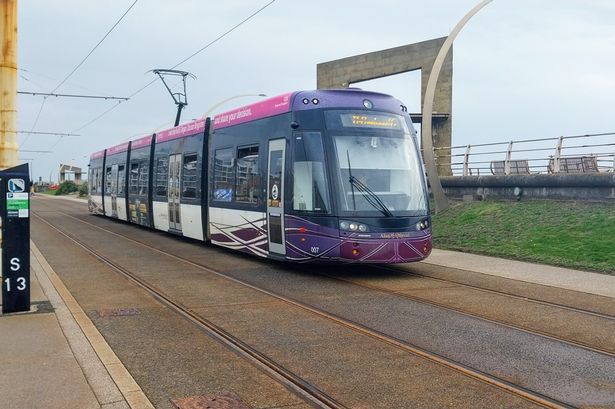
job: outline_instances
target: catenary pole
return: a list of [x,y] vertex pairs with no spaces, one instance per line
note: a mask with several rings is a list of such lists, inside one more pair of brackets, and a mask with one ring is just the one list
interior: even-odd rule
[[0,169],[6,169],[17,165],[19,156],[16,130],[17,108],[17,14],[17,0],[0,0],[0,95]]

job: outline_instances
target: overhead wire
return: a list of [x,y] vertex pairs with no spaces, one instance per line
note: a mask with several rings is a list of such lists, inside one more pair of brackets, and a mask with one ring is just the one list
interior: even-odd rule
[[115,23],[106,33],[101,39],[90,51],[74,68],[50,93],[54,93],[77,71],[94,52],[110,34],[119,24],[130,11],[136,4],[140,0],[135,0],[130,6]]
[[[185,58],[173,66],[171,69],[174,69],[191,59],[216,43],[263,11],[277,0],[272,0],[257,10],[223,33],[189,56]],[[96,122],[118,107],[124,101],[120,99],[117,104],[113,105],[91,120],[69,132],[71,134],[76,133]],[[139,94],[158,80],[154,79],[132,93],[127,97],[129,101],[135,96]],[[56,141],[49,149],[51,151],[63,140],[63,136],[60,136]]]
[[[34,76],[39,77],[48,81],[52,81],[53,83],[57,83],[61,80],[44,74],[21,68],[18,70],[31,75],[29,76]],[[79,88],[86,91],[98,94],[102,94],[103,92],[85,86],[81,84],[76,83],[72,81],[67,81],[67,83],[74,87]],[[29,82],[33,83],[38,86],[40,90],[47,88],[47,87],[37,82],[33,82],[31,77],[28,79],[27,77],[20,75],[20,77]]]
[[33,133],[35,128],[37,125],[44,107],[48,97],[44,96],[39,109],[33,124],[31,128],[29,133],[28,133],[23,141],[19,146],[20,149],[28,140]]
[[[277,0],[271,0],[266,4],[223,33],[189,56],[185,58],[169,69],[174,69],[183,64],[216,43],[263,11]],[[119,106],[124,101],[119,101],[118,104],[114,105],[83,125],[71,131],[71,133],[75,133],[91,125]],[[157,81],[157,77],[128,96],[129,100],[143,91]]]
[[[73,69],[51,92],[52,94],[56,91],[77,71],[94,52],[110,34],[119,24],[124,18],[132,9],[136,4],[140,0],[135,0],[121,16],[105,34],[101,39],[90,51]],[[39,120],[47,99],[47,97],[44,97],[33,125],[30,132],[34,131],[35,128]],[[31,135],[31,133],[29,133],[20,145],[20,147],[24,145],[27,142]],[[62,136],[59,136],[58,143],[62,138]],[[53,145],[56,146],[57,142]]]

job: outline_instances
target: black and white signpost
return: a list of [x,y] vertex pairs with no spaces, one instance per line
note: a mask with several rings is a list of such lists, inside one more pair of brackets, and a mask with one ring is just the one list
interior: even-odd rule
[[2,313],[9,313],[29,311],[30,307],[30,224],[29,169],[27,164],[0,171],[0,214],[1,234],[0,238],[1,254],[2,300]]

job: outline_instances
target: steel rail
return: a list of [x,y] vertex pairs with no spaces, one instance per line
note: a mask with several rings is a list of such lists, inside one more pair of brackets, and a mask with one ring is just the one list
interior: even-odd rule
[[[591,310],[560,303],[542,300],[536,298],[519,295],[503,291],[491,289],[466,283],[460,281],[432,276],[406,270],[402,268],[377,266],[377,268],[425,278],[436,281],[459,285],[481,291],[495,294],[526,301],[530,301],[534,303],[560,308],[605,319],[615,320],[615,315],[607,314]],[[470,270],[456,269],[457,270],[466,271],[470,272]]]
[[[492,318],[488,318],[480,314],[469,312],[460,307],[454,307],[438,302],[425,299],[418,296],[410,295],[374,285],[359,283],[355,281],[321,273],[314,273],[316,274],[334,280],[345,282],[359,287],[381,292],[390,295],[411,300],[423,304],[434,306],[492,323],[523,332],[566,344],[568,345],[615,358],[615,350],[602,349],[580,341],[571,340],[545,331],[530,329],[501,320]],[[502,293],[501,295],[507,295],[511,298],[515,298],[534,303],[580,312],[572,307],[561,306],[542,301],[534,300],[518,296]],[[592,315],[611,320],[615,320],[615,317],[609,315],[588,311],[582,311],[587,315]],[[393,268],[380,267],[375,268],[401,271]],[[477,288],[478,289],[487,292],[491,292],[490,290]],[[449,282],[446,279],[441,281]]]
[[[465,376],[482,382],[546,408],[561,409],[572,409],[573,407],[563,402],[515,384],[495,376],[450,359],[443,356],[381,332],[367,327],[361,324],[330,313],[319,308],[256,286],[185,258],[162,250],[143,242],[112,231],[68,214],[59,210],[58,213],[105,232],[112,235],[134,243],[178,261],[254,290],[329,320],[335,323],[417,356],[457,372]],[[53,226],[56,230],[61,231]]]
[[[67,233],[46,220],[35,212],[32,212],[36,217],[50,227],[76,244],[101,262],[107,265],[153,296],[164,305],[190,321],[223,344],[246,359],[258,368],[305,400],[323,408],[332,409],[349,409],[343,405],[317,388],[242,341],[208,320],[200,316],[188,308],[174,301],[163,292],[125,268],[119,265],[90,247],[82,241]],[[68,217],[72,216],[59,212]]]

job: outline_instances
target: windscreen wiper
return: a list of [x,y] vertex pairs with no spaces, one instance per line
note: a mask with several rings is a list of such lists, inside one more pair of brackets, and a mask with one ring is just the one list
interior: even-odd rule
[[347,149],[347,157],[349,173],[351,190],[352,194],[353,206],[353,210],[356,211],[356,205],[354,188],[354,184],[352,183],[352,179],[353,179],[351,166],[350,161],[349,152]]
[[[375,208],[381,211],[385,216],[389,217],[393,217],[393,215],[386,205],[381,199],[380,197],[354,176],[350,175],[349,180],[351,187],[354,187],[361,192],[368,195],[366,196],[364,195],[365,200],[369,203]],[[354,197],[354,191],[353,193],[353,199]]]

